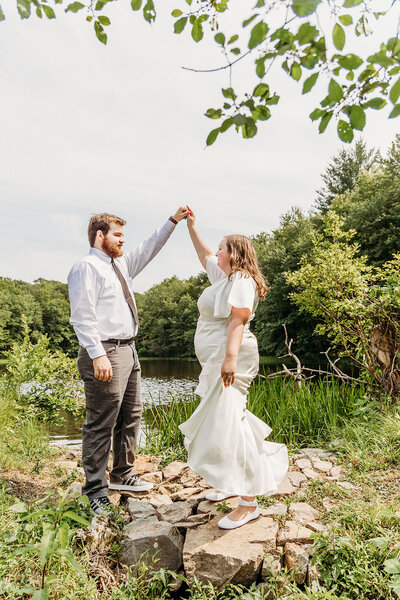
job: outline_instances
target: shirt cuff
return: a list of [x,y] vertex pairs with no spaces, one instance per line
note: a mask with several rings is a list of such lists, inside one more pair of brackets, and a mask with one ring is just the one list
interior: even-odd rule
[[101,356],[106,355],[106,353],[103,346],[101,342],[100,342],[94,346],[87,347],[86,349],[91,359],[94,359]]
[[164,225],[163,226],[164,229],[168,231],[168,233],[172,233],[175,230],[176,226],[173,222],[168,219]]

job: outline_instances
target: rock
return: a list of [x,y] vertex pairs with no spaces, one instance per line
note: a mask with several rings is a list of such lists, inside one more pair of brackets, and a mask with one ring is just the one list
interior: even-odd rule
[[262,580],[265,580],[271,575],[275,576],[278,575],[282,567],[280,559],[275,556],[270,554],[266,554],[264,558],[262,566],[261,575]]
[[299,545],[295,543],[289,542],[285,546],[285,566],[290,570],[294,571],[294,578],[297,584],[302,584],[305,582],[307,574],[309,558],[307,552]]
[[158,491],[163,490],[162,494],[163,493],[167,493],[171,495],[184,489],[184,486],[181,484],[172,482],[170,483],[165,483],[159,486],[158,487]]
[[158,466],[161,460],[161,459],[156,457],[144,455],[137,455],[134,464],[134,470],[135,474],[140,475],[151,472],[158,471]]
[[284,480],[279,484],[277,491],[271,494],[267,494],[266,496],[288,495],[292,494],[296,492],[296,489],[291,483],[287,476],[286,476]]
[[314,470],[313,469],[305,468],[303,471],[304,475],[309,479],[313,480],[314,479],[321,479],[321,474]]
[[199,487],[198,483],[202,480],[201,476],[200,476],[195,473],[188,467],[187,469],[183,471],[181,476],[180,477],[180,482],[186,487]]
[[298,459],[295,464],[296,464],[298,468],[303,469],[308,468],[306,469],[310,469],[312,468],[312,464],[310,460],[307,458],[301,458],[303,459]]
[[283,503],[277,503],[267,508],[260,508],[260,513],[264,516],[282,516],[287,514],[287,506]]
[[213,519],[209,523],[187,531],[183,553],[184,569],[190,586],[193,582],[195,577],[205,583],[209,581],[220,588],[225,587],[228,583],[248,585],[255,581],[264,557],[264,553],[273,551],[276,545],[276,534],[279,526],[272,519],[265,516],[234,530],[222,530],[218,528],[217,519]]
[[190,497],[200,493],[205,490],[199,487],[194,487],[192,488],[184,488],[181,490],[171,494],[171,497],[170,495],[172,501],[178,501],[176,500],[183,501],[189,499]]
[[305,522],[305,526],[310,529],[314,532],[320,532],[325,530],[325,526],[320,523],[314,522],[307,522],[306,524]]
[[81,540],[87,545],[89,553],[105,555],[110,551],[113,544],[121,538],[121,533],[116,528],[109,517],[105,515],[92,517],[91,526],[84,529],[79,529],[75,532],[76,538]]
[[[200,502],[197,508],[197,514],[206,513],[215,516],[223,517],[225,513],[218,510],[218,505],[222,504],[218,502],[213,502],[206,500],[202,500],[204,501]],[[229,498],[223,501],[228,506],[233,510],[238,506],[238,500],[237,496],[232,498]]]
[[147,500],[154,508],[157,508],[161,506],[168,505],[172,504],[172,501],[168,495],[160,494],[154,494],[150,496],[149,496]]
[[174,523],[175,526],[180,529],[185,530],[190,528],[194,528],[207,522],[214,517],[205,513],[204,514],[194,515],[189,516],[186,521],[178,522]]
[[328,451],[323,449],[317,448],[304,448],[306,449],[302,449],[302,452],[310,458],[318,458],[322,460],[330,460],[334,455],[334,453]]
[[313,532],[309,529],[293,521],[286,521],[285,526],[281,528],[278,534],[277,541],[278,545],[283,545],[289,542],[300,543],[312,543],[312,537]]
[[328,474],[330,473],[332,468],[333,468],[333,464],[329,461],[323,461],[318,458],[318,459],[311,458],[313,467],[316,471],[321,472]]
[[121,502],[121,495],[118,491],[114,490],[109,490],[108,496],[111,502],[116,506],[120,506]]
[[151,503],[144,501],[140,501],[132,498],[128,498],[127,504],[127,508],[133,522],[139,519],[145,519],[150,518],[157,520],[159,519],[154,508]]
[[344,489],[349,490],[357,489],[356,488],[356,486],[349,482],[345,481],[337,481],[337,485],[338,485]]
[[163,475],[164,479],[172,480],[177,478],[182,475],[184,470],[189,469],[187,463],[180,461],[172,461],[163,471]]
[[312,556],[314,554],[315,550],[314,544],[303,544],[302,547],[304,550],[308,555],[308,556]]
[[324,498],[322,501],[322,504],[324,508],[327,512],[331,512],[333,510],[338,507],[337,503],[336,503],[332,501],[328,498]]
[[178,501],[168,505],[160,506],[157,511],[158,515],[161,520],[167,521],[171,523],[175,523],[185,521],[192,515],[192,507],[184,501]]
[[305,525],[309,522],[313,522],[319,520],[320,516],[319,512],[308,504],[304,502],[295,502],[290,504],[289,511],[290,517],[298,523]]
[[143,474],[141,478],[145,481],[155,484],[158,484],[162,482],[162,471],[153,471],[155,472],[147,473]]
[[120,562],[128,566],[137,565],[140,558],[146,553],[146,560],[151,561],[154,557],[156,561],[156,569],[166,568],[167,569],[176,570],[180,568],[182,564],[183,537],[175,526],[164,521],[152,521],[148,519],[141,519],[130,524],[124,536],[120,554]]
[[311,587],[313,581],[319,581],[321,577],[319,570],[317,565],[313,565],[310,563],[308,568],[307,579],[307,586]]
[[307,481],[307,477],[302,473],[299,471],[288,471],[287,476],[291,484],[296,487],[299,487],[302,483]]
[[334,466],[331,471],[330,476],[333,479],[339,479],[342,474],[342,471],[341,467],[337,466]]
[[77,495],[79,495],[80,496],[82,492],[82,484],[79,483],[75,481],[76,482],[72,482],[68,487],[68,494]]

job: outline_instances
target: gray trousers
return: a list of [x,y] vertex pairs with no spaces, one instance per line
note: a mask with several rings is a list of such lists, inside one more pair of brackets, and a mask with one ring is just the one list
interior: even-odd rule
[[109,480],[114,483],[120,482],[134,473],[134,459],[142,411],[140,392],[140,364],[134,343],[119,346],[104,342],[104,348],[112,366],[113,376],[110,382],[102,382],[94,377],[93,362],[84,348],[80,347],[78,355],[78,369],[84,384],[87,414],[83,429],[82,460],[86,478],[86,482],[82,489],[82,493],[92,499],[108,495],[108,487],[106,472],[111,446],[111,437],[113,441],[113,466]]

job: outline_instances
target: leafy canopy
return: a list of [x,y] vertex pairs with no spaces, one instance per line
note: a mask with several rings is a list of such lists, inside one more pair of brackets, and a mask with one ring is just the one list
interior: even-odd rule
[[[176,35],[188,30],[194,42],[199,43],[207,33],[213,35],[215,43],[224,57],[224,64],[208,71],[227,70],[229,83],[222,91],[221,107],[207,109],[205,115],[219,124],[209,134],[206,141],[207,145],[213,144],[219,135],[233,127],[247,139],[256,136],[259,123],[270,119],[272,107],[279,102],[280,96],[271,89],[270,67],[275,63],[279,64],[290,77],[302,85],[302,94],[309,93],[317,82],[322,96],[319,106],[310,113],[311,120],[318,122],[319,133],[323,133],[331,121],[335,121],[339,138],[346,143],[353,141],[354,131],[364,130],[368,110],[380,110],[389,105],[391,119],[400,115],[400,42],[398,35],[379,40],[373,54],[363,56],[361,38],[371,35],[377,20],[384,20],[390,32],[391,25],[399,19],[399,0],[338,0],[332,3],[319,0],[257,0],[250,14],[244,14],[241,31],[229,34],[222,32],[223,16],[232,6],[231,0],[175,0],[180,6],[172,9],[173,29]],[[108,43],[106,29],[111,23],[110,18],[104,14],[113,0],[83,0],[64,5],[67,13],[80,14],[93,25],[96,36],[104,44]],[[63,0],[16,0],[21,19],[28,19],[34,9],[39,18],[54,19]],[[255,70],[256,83],[252,89],[241,95],[233,88],[232,77],[234,65],[244,59],[249,59],[250,68]],[[132,11],[141,11],[146,22],[152,23],[156,17],[155,0],[131,0]],[[0,22],[6,19],[0,5]]]

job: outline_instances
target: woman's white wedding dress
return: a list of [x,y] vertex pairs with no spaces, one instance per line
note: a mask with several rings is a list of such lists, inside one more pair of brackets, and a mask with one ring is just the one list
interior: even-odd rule
[[206,270],[212,285],[204,290],[197,303],[200,313],[195,336],[195,351],[202,368],[196,393],[201,396],[201,402],[190,418],[180,426],[188,453],[188,464],[193,471],[202,476],[209,485],[225,493],[249,496],[272,493],[284,478],[288,469],[288,455],[286,445],[265,441],[272,429],[246,409],[246,398],[249,386],[258,372],[259,358],[256,338],[250,331],[248,322],[245,326],[237,361],[237,369],[234,385],[225,388],[221,378],[221,366],[225,356],[229,315],[232,307],[249,308],[251,312],[249,322],[253,318],[258,301],[256,285],[253,279],[238,272],[229,278],[218,266],[216,257],[212,256],[207,261]]

